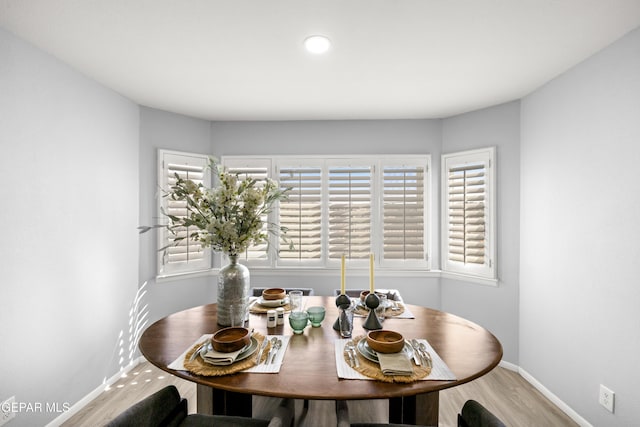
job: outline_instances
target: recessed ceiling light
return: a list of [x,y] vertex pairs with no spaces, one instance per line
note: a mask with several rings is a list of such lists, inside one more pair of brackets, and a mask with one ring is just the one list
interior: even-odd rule
[[304,44],[307,51],[314,54],[320,54],[324,53],[328,51],[331,45],[330,40],[326,36],[318,35],[308,36],[304,41]]

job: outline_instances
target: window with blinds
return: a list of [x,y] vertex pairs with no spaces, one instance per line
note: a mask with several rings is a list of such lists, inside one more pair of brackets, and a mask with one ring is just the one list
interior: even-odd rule
[[328,173],[328,224],[329,230],[328,255],[329,259],[340,259],[343,254],[349,259],[368,259],[371,252],[372,190],[372,166],[345,166],[343,167],[330,167]]
[[[281,239],[279,257],[283,260],[320,260],[322,256],[322,169],[318,167],[298,167],[284,166],[279,168],[278,176],[280,188],[289,188],[287,201],[280,201],[279,214],[279,225],[287,228],[286,241]],[[292,248],[288,243],[292,243]]]
[[382,201],[383,219],[382,223],[383,237],[383,256],[385,260],[424,260],[426,255],[425,246],[425,185],[426,165],[411,166],[403,165],[384,165],[382,176]]
[[[242,181],[251,178],[256,180],[256,187],[260,188],[270,176],[270,169],[271,167],[269,159],[259,159],[246,163],[224,159],[223,166],[231,173],[237,175],[239,180]],[[268,248],[268,242],[250,246],[245,253],[239,255],[239,260],[252,261],[254,265],[258,263],[268,263],[269,259]],[[263,231],[267,233],[267,224],[269,220],[268,215],[262,215],[263,227]]]
[[307,157],[289,156],[225,156],[222,160],[224,166],[231,172],[261,180],[268,177],[277,181],[282,189],[288,188],[288,199],[280,201],[267,220],[287,230],[286,236],[277,240],[270,236],[273,249],[265,253],[263,246],[250,249],[244,261],[250,266],[262,266],[274,268],[337,267],[343,253],[357,269],[368,265],[369,254],[374,252],[377,268],[394,267],[427,269],[431,266],[427,255],[431,247],[428,238],[428,220],[429,156],[311,156]]
[[493,223],[495,198],[493,186],[494,178],[493,165],[494,149],[485,149],[452,154],[443,156],[443,216],[445,220],[443,230],[443,244],[444,270],[490,278],[495,278],[494,258],[495,250],[495,228]]
[[[165,228],[159,228],[159,234],[158,239],[159,245],[158,272],[160,276],[165,275],[203,270],[211,267],[211,250],[202,248],[199,242],[188,237],[194,231],[188,227],[178,228],[173,233]],[[210,184],[210,171],[208,167],[209,158],[203,155],[174,152],[159,150],[159,175],[158,179],[161,190],[169,190],[176,182],[176,175],[184,179],[190,179],[197,184],[201,183],[206,186]],[[161,197],[160,208],[160,217],[164,220],[163,212],[177,216],[183,216],[187,215],[186,202],[174,201],[167,197]],[[175,238],[184,238],[177,242]]]

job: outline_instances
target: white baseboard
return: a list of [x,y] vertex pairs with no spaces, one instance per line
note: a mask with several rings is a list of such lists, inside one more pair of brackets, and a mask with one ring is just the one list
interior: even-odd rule
[[132,370],[146,359],[140,356],[134,360],[127,366],[107,380],[102,384],[70,407],[69,410],[64,412],[45,426],[48,427],[58,427],[60,426],[83,408],[94,399],[100,395],[104,390],[122,378],[126,374]]
[[508,370],[513,371],[519,373],[519,366],[516,365],[506,361],[502,360],[499,364],[499,366]]
[[[518,367],[517,371],[522,377],[547,398],[581,427],[594,427],[589,422],[582,417],[569,406],[554,394],[527,372],[523,369]],[[503,363],[509,363],[507,362],[501,362],[501,367]]]

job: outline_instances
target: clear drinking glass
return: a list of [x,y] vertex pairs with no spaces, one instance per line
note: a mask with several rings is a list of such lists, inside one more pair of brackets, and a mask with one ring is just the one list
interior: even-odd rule
[[353,325],[354,307],[350,306],[346,308],[339,308],[339,324],[341,337],[346,338],[352,338]]
[[298,311],[302,311],[302,300],[303,292],[299,290],[293,290],[289,292],[289,301],[291,308],[291,312]]

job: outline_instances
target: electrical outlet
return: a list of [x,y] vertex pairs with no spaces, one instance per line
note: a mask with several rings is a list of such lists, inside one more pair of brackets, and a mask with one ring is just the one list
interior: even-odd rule
[[0,427],[15,417],[15,413],[12,409],[14,405],[15,401],[15,395],[0,403]]
[[614,412],[615,393],[611,390],[605,386],[601,384],[600,387],[599,399],[599,403],[609,411],[612,413]]

